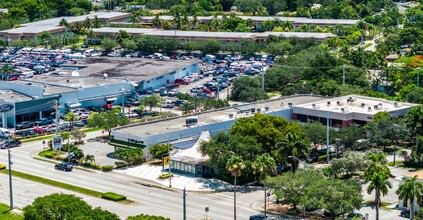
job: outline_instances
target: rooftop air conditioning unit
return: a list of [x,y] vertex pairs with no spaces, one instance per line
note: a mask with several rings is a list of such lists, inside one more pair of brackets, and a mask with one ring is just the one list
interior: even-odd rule
[[229,113],[229,118],[233,118],[233,113]]
[[395,102],[394,103],[394,107],[398,108],[402,106],[401,103]]
[[345,112],[345,109],[343,108],[340,109],[342,110],[340,111]]
[[257,112],[261,112],[261,108],[257,108]]
[[288,102],[288,107],[291,108],[292,108],[293,104],[290,102],[289,104]]
[[374,109],[377,110],[379,109],[379,105],[374,105]]
[[328,107],[331,103],[329,100],[327,103]]
[[188,117],[186,120],[186,124],[187,126],[194,125],[198,123],[198,118],[196,117]]
[[366,104],[365,103],[361,103],[361,107],[364,108]]
[[269,111],[269,106],[265,106],[265,111]]
[[350,97],[350,101],[353,102],[357,100],[356,97]]
[[368,108],[368,112],[371,112],[372,110],[370,106]]

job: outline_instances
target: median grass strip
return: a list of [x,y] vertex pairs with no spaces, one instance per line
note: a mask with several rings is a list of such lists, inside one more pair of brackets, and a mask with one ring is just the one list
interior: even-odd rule
[[[115,201],[114,199],[118,197],[120,198],[123,197],[127,202],[131,202],[133,201],[126,200],[125,196],[114,193],[108,192],[109,193],[104,193],[97,191],[65,183],[41,177],[12,170],[12,174],[13,176],[32,181],[41,183],[72,191],[87,195],[96,197],[110,200]],[[8,169],[2,169],[4,170],[0,170],[0,173],[8,174]],[[115,195],[114,196],[112,200],[110,196],[103,196],[105,195],[109,195],[111,194]],[[120,201],[122,200],[117,200]]]
[[15,213],[10,212],[10,209],[8,205],[1,203],[0,204],[0,219],[3,220],[22,220],[24,219],[23,216]]
[[20,140],[23,142],[21,143],[26,143],[38,141],[47,140],[52,138],[54,136],[52,135],[44,135],[46,136],[41,136],[33,138],[25,139]]

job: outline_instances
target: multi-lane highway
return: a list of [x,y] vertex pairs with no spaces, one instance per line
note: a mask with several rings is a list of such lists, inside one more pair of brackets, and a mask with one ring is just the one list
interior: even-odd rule
[[[32,158],[30,154],[43,147],[39,143],[22,144],[22,147],[11,149],[13,164],[12,168],[19,171],[95,190],[103,192],[115,192],[126,196],[130,199],[136,201],[136,204],[130,205],[126,205],[108,201],[84,195],[76,194],[94,206],[99,206],[105,209],[118,214],[123,219],[128,216],[135,215],[142,213],[165,216],[176,220],[183,219],[183,207],[182,192],[177,190],[167,190],[141,185],[145,182],[140,179],[116,173],[104,173],[96,171],[91,172],[75,169],[71,172],[66,172],[55,170],[53,164]],[[209,207],[208,215],[210,219],[220,220],[227,219],[233,219],[233,200],[232,193],[228,192],[210,194],[188,193],[187,198],[187,219],[198,219],[204,217],[205,213],[205,207]],[[65,190],[16,178],[14,178],[14,188],[15,206],[21,208],[31,203],[36,197],[45,195],[56,192],[73,193]],[[258,213],[251,208],[251,204],[258,201],[262,198],[262,191],[239,193],[237,207],[238,219],[248,219],[249,215]],[[8,180],[6,175],[0,173],[0,202],[8,204],[9,199]],[[7,150],[0,150],[0,163],[7,164]]]

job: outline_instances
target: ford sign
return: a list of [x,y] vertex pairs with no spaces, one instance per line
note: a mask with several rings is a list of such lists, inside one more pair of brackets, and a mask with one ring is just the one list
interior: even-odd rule
[[13,109],[14,107],[14,105],[10,104],[0,104],[0,113],[7,112]]

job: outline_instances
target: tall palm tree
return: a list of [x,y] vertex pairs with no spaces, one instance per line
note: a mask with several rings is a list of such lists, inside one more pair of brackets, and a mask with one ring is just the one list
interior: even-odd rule
[[375,196],[376,216],[376,220],[379,220],[379,207],[381,203],[381,195],[387,195],[389,188],[393,188],[390,182],[389,181],[389,176],[385,172],[381,170],[381,172],[376,172],[370,177],[368,177],[370,181],[370,183],[367,189],[367,194],[371,194],[372,191],[375,191]]
[[404,178],[404,184],[400,186],[396,192],[399,196],[399,198],[403,200],[407,203],[410,202],[410,213],[411,211],[410,219],[413,219],[415,214],[414,207],[414,199],[419,205],[421,202],[421,198],[423,194],[423,184],[419,182],[417,182],[417,176],[415,176],[411,178]]
[[387,165],[386,155],[384,152],[379,154],[369,154],[369,158],[371,162],[370,166],[365,170],[364,176],[365,180],[371,182],[366,191],[370,194],[373,191],[375,191],[375,196],[376,216],[376,220],[379,220],[379,209],[381,202],[381,195],[386,195],[388,192],[388,188],[393,188],[389,181],[389,178],[391,174],[389,169]]
[[252,166],[254,170],[254,175],[258,175],[259,179],[263,182],[264,186],[264,213],[266,217],[267,206],[266,208],[266,204],[266,178],[271,175],[275,173],[276,169],[276,164],[274,158],[270,156],[270,155],[266,153],[259,156],[256,159],[252,164]]
[[236,184],[237,176],[238,178],[241,174],[242,170],[243,170],[247,167],[246,166],[243,160],[240,156],[233,155],[227,162],[226,164],[226,168],[231,174],[234,178],[234,220],[236,220]]
[[73,113],[74,112],[69,112],[65,115],[64,116],[64,120],[70,122],[70,128],[73,129],[73,122],[79,120],[79,116]]
[[304,138],[299,135],[295,133],[294,133],[289,132],[286,136],[279,144],[281,145],[281,148],[279,149],[279,153],[284,159],[287,163],[291,164],[291,172],[295,172],[298,162],[295,158],[296,157],[300,157],[305,156],[307,157],[310,150],[310,146],[304,141]]
[[160,18],[158,14],[153,18],[152,23],[153,27],[158,28],[160,28],[162,24],[162,20],[161,22]]

